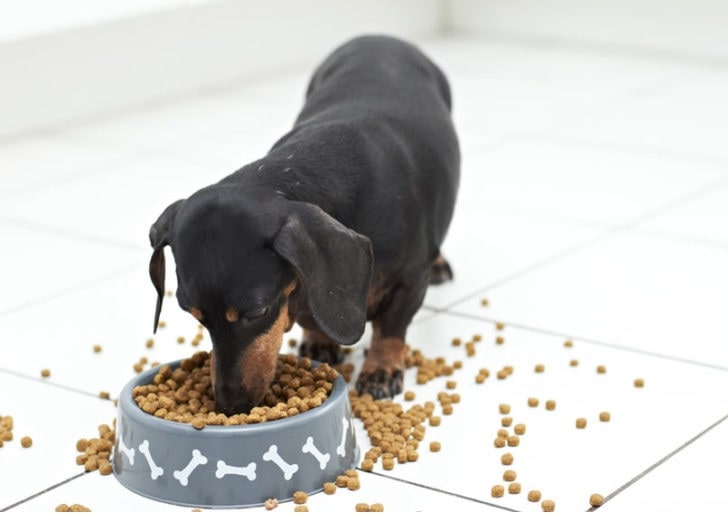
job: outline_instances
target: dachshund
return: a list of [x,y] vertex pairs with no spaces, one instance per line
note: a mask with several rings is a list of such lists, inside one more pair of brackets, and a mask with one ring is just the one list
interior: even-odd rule
[[453,278],[451,268],[440,252],[455,208],[460,172],[459,144],[451,115],[451,93],[445,74],[413,44],[389,36],[370,35],[354,38],[333,51],[315,71],[308,86],[303,106],[291,130],[277,141],[264,157],[168,206],[151,227],[149,237],[153,251],[148,271],[158,296],[153,328],[156,332],[165,289],[165,246],[170,246],[176,266],[178,303],[208,330],[212,340],[211,374],[216,410],[229,415],[248,411],[261,402],[272,380],[284,333],[296,322],[304,329],[299,355],[335,365],[343,360],[342,346],[359,342],[369,320],[372,325],[371,343],[355,384],[358,391],[378,398],[391,398],[402,391],[406,352],[406,331],[423,301],[428,286]]

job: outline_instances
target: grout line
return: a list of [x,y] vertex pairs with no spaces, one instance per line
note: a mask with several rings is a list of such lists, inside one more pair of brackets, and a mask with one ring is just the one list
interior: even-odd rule
[[[728,420],[728,415],[725,415],[696,435],[687,441],[667,455],[640,473],[623,485],[605,497],[605,503],[615,497],[623,491],[630,487],[657,468],[700,438],[727,420]],[[597,507],[591,507],[585,511],[588,512],[593,512],[599,508]]]
[[45,303],[65,296],[69,294],[84,290],[105,281],[115,278],[119,276],[128,274],[139,269],[139,263],[129,265],[113,270],[105,274],[77,283],[68,286],[44,295],[40,298],[32,299],[10,307],[0,310],[0,317],[36,307]]
[[20,505],[40,496],[57,488],[81,477],[87,473],[85,472],[76,475],[72,477],[68,478],[45,489],[10,505],[0,509],[0,513],[17,507]]
[[0,215],[0,223],[6,224],[20,228],[72,239],[79,240],[95,244],[109,245],[116,248],[137,251],[144,249],[143,246],[123,241],[91,234],[76,231],[32,221],[9,217]]
[[468,496],[426,485],[400,478],[387,475],[379,472],[369,471],[365,471],[358,468],[357,469],[366,473],[390,480],[413,486],[465,500],[495,508],[511,512],[519,512],[517,510]]
[[0,375],[5,374],[26,380],[36,382],[41,384],[66,390],[78,394],[89,396],[96,399],[113,402],[113,400],[107,400],[99,397],[99,393],[92,393],[88,391],[66,385],[35,377],[28,374],[10,370],[0,366]]
[[475,320],[495,323],[496,322],[503,322],[506,326],[545,335],[571,339],[590,344],[652,357],[716,370],[728,372],[728,366],[723,366],[699,361],[687,358],[663,354],[623,345],[616,344],[595,339],[547,329],[534,327],[522,324],[493,319],[486,316],[479,316],[457,311],[445,310],[438,313]]

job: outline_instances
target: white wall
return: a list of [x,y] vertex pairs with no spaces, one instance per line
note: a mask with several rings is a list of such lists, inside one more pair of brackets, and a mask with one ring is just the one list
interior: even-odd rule
[[386,32],[407,37],[424,36],[437,32],[439,0],[223,0],[159,12],[0,44],[0,140],[116,112],[145,103],[168,99],[212,87],[251,79],[317,61],[344,39],[366,32]]

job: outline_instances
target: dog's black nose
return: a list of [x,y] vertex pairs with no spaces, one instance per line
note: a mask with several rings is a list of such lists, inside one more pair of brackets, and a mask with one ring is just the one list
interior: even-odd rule
[[227,416],[244,413],[248,413],[255,405],[254,401],[241,389],[230,389],[222,387],[214,388],[215,404],[215,408],[216,412],[225,414]]

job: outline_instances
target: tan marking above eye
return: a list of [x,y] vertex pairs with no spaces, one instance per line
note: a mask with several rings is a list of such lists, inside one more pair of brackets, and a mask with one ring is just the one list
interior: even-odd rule
[[227,321],[231,323],[236,322],[239,318],[239,313],[237,309],[235,308],[230,308],[226,311],[225,316]]
[[195,308],[190,308],[188,311],[196,320],[201,321],[203,320],[203,315],[201,311],[199,309]]

